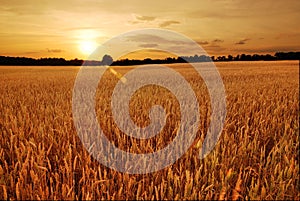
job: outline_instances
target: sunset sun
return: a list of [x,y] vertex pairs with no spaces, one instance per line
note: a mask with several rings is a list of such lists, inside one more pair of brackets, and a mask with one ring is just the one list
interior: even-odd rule
[[85,41],[80,41],[78,46],[80,51],[84,54],[87,55],[91,54],[97,47],[98,44],[94,41],[90,40],[83,40]]

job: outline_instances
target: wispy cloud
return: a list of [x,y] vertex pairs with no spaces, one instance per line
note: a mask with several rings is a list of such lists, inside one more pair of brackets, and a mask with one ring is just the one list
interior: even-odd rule
[[200,45],[208,45],[210,43],[207,41],[195,41]]
[[226,49],[228,49],[219,45],[209,45],[205,47],[205,50],[208,52],[212,52],[210,51],[215,52],[225,52]]
[[144,21],[152,21],[156,19],[156,17],[152,16],[139,16],[137,15],[135,16],[137,20]]
[[47,52],[50,53],[60,53],[65,51],[61,49],[48,49],[47,47]]
[[127,40],[129,44],[131,43],[138,46],[138,47],[147,48],[152,48],[166,50],[171,50],[181,55],[192,54],[196,54],[194,53],[200,54],[199,52],[199,48],[193,41],[176,38],[177,37],[166,35],[161,35],[141,34],[137,34],[139,35],[135,35],[127,36]]
[[223,43],[225,41],[220,39],[216,39],[211,42],[216,43]]
[[167,20],[169,21],[165,21],[159,24],[160,27],[163,28],[169,26],[173,24],[180,24],[180,22],[179,21],[171,20]]
[[251,39],[247,38],[242,40],[241,40],[235,43],[237,45],[242,45],[247,44],[245,43]]
[[136,20],[129,21],[130,24],[136,24],[148,22],[154,21],[156,18],[155,16],[151,16],[139,15],[134,15],[135,19]]
[[161,45],[164,44],[181,45],[189,45],[192,43],[188,41],[178,40],[179,39],[166,38],[166,36],[162,37],[162,36],[147,34],[139,34],[135,35],[127,36],[127,40],[130,41],[139,43],[143,44],[147,43],[148,44],[157,44]]

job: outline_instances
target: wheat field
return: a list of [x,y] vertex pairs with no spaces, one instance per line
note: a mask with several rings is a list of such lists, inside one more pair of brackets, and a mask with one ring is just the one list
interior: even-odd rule
[[[79,67],[26,67],[0,66],[0,199],[16,200],[33,199],[37,200],[58,199],[151,200],[242,199],[300,199],[299,166],[299,61],[288,61],[260,62],[217,62],[216,65],[222,77],[226,92],[227,114],[223,130],[214,150],[205,158],[201,160],[198,157],[200,148],[210,122],[210,102],[206,87],[202,79],[186,64],[174,64],[168,65],[184,76],[194,90],[199,104],[199,111],[201,118],[196,140],[184,155],[172,165],[159,171],[145,174],[128,174],[119,172],[106,167],[90,156],[77,135],[72,117],[72,91]],[[180,118],[177,102],[173,94],[161,87],[155,86],[145,87],[135,93],[130,102],[130,114],[134,122],[142,127],[149,123],[147,112],[153,104],[161,104],[169,115],[163,130],[159,135],[147,140],[140,140],[129,137],[119,130],[112,117],[110,109],[111,94],[119,79],[108,70],[99,85],[96,95],[96,110],[99,123],[109,140],[121,149],[136,153],[154,152],[166,146],[174,139]],[[115,67],[112,68],[122,74],[135,67]]]

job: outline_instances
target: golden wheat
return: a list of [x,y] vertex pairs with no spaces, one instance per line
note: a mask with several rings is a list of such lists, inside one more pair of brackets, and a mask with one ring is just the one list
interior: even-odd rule
[[[79,67],[0,67],[0,186],[0,199],[119,199],[135,200],[140,199],[150,200],[215,199],[300,199],[299,170],[299,62],[283,61],[281,62],[244,62],[216,63],[223,80],[227,97],[227,116],[222,134],[214,150],[203,161],[198,158],[200,148],[210,121],[210,103],[208,93],[204,83],[187,64],[175,64],[169,65],[183,75],[195,91],[199,104],[201,120],[196,141],[190,148],[175,164],[157,172],[140,175],[131,175],[118,172],[101,165],[86,151],[77,135],[72,118],[72,90]],[[119,79],[108,70],[102,82],[110,84],[99,84],[96,96],[97,103],[96,107],[99,123],[110,141],[121,149],[136,153],[148,153],[161,149],[174,139],[180,120],[177,100],[170,92],[161,87],[153,86],[145,87],[134,94],[130,103],[131,107],[130,116],[140,126],[147,125],[149,120],[147,111],[155,104],[162,104],[168,115],[164,129],[160,134],[148,140],[141,140],[130,138],[119,130],[112,117],[110,109],[111,93]],[[134,67],[113,67],[117,72],[123,74]]]

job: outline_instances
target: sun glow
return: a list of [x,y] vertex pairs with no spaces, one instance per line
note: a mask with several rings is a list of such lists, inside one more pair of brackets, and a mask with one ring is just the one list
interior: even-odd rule
[[77,30],[73,32],[73,36],[78,42],[78,47],[81,53],[85,55],[88,55],[92,53],[98,46],[97,39],[102,36],[102,33],[98,31],[90,29],[84,29],[80,30]]
[[86,55],[90,54],[96,49],[98,44],[94,41],[90,40],[82,40],[84,41],[80,41],[79,44],[79,48],[82,53]]

